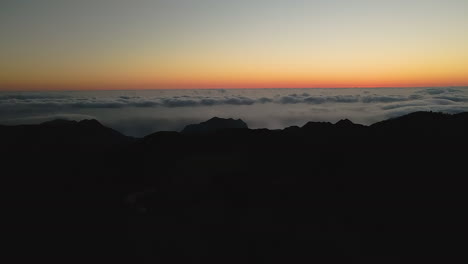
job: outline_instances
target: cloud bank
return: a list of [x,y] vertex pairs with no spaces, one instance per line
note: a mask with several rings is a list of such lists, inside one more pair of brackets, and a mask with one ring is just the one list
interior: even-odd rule
[[[0,107],[5,108],[15,108],[19,109],[23,106],[27,106],[39,108],[54,108],[58,107],[77,108],[116,108],[135,107],[142,108],[165,107],[173,108],[178,107],[214,106],[225,105],[248,105],[272,103],[277,104],[304,104],[317,105],[331,103],[362,103],[366,104],[377,103],[383,103],[404,102],[425,99],[424,96],[415,94],[407,96],[399,96],[393,95],[389,96],[375,95],[335,95],[331,96],[321,95],[312,95],[305,93],[301,94],[290,94],[282,96],[264,97],[259,98],[234,95],[218,96],[178,96],[157,98],[159,97],[150,98],[139,96],[124,96],[104,98],[90,97],[92,98],[51,95],[51,96],[42,95],[42,96],[22,94],[12,94],[0,96]],[[442,95],[435,98],[458,102],[468,102],[468,97]]]
[[345,89],[269,89],[247,90],[185,90],[85,92],[25,93],[0,93],[0,124],[37,123],[57,118],[78,120],[80,119],[95,118],[108,125],[133,136],[142,136],[158,130],[180,130],[187,124],[206,120],[214,116],[242,118],[253,128],[280,128],[291,125],[302,125],[308,121],[336,121],[343,118],[348,118],[356,122],[368,124],[392,117],[416,111],[439,111],[452,113],[468,111],[468,88],[459,88],[411,88]]

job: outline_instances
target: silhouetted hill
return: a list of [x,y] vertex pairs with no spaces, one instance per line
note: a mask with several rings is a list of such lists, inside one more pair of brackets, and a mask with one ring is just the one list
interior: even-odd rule
[[110,128],[104,126],[96,120],[68,121],[70,120],[54,120],[35,125],[4,126],[0,128],[0,140],[1,144],[10,145],[20,145],[24,146],[41,145],[47,146],[72,145],[79,145],[83,146],[90,145],[116,145],[129,143],[134,140]]
[[466,135],[468,132],[468,116],[466,113],[458,114],[450,114],[431,112],[416,112],[410,114],[376,123],[370,126],[371,128],[378,131],[382,134],[397,135],[402,136],[406,134],[406,139],[410,139],[410,135],[419,139],[428,138],[432,140],[430,137],[440,137],[445,136],[450,137],[449,140],[453,140],[455,138]]
[[324,129],[328,129],[332,127],[333,125],[332,123],[326,122],[308,122],[301,128],[308,130]]
[[391,119],[379,122],[372,125],[374,127],[382,128],[405,129],[415,129],[419,130],[421,129],[425,129],[429,127],[435,127],[451,123],[453,123],[455,119],[453,115],[443,113],[423,112],[415,112],[406,115]]
[[204,133],[215,132],[220,130],[229,129],[247,129],[248,127],[246,123],[239,119],[235,120],[231,118],[226,119],[215,117],[203,123],[189,125],[184,128],[182,132],[186,134],[192,133]]
[[[448,114],[418,112],[366,126],[355,124],[346,119],[336,123],[314,122],[281,130],[247,129],[243,121],[215,119],[190,127],[189,132],[158,132],[136,140],[132,140],[92,120],[79,122],[58,120],[37,125],[19,126],[0,126],[1,193],[5,196],[2,216],[7,228],[1,236],[9,242],[3,250],[14,257],[31,256],[36,260],[83,263],[91,257],[105,263],[374,263],[454,262],[465,256],[466,218],[464,209],[468,200],[466,189],[466,150],[468,146],[468,113]],[[26,149],[25,145],[40,146]]]
[[334,125],[340,128],[352,128],[363,127],[363,125],[358,124],[354,124],[353,122],[348,119],[343,119],[339,121]]

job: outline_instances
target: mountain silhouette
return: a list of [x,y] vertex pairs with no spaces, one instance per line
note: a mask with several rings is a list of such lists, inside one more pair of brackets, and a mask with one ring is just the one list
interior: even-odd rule
[[195,133],[207,133],[214,132],[227,129],[246,129],[248,128],[247,124],[240,119],[235,120],[231,118],[226,119],[215,117],[207,121],[199,124],[194,124],[186,126],[181,132],[186,134]]
[[348,119],[343,119],[339,121],[335,124],[335,126],[344,128],[361,127],[363,127],[361,126],[363,125],[355,124],[351,121]]
[[466,150],[468,146],[468,113],[450,114],[417,112],[364,126],[345,119],[335,123],[313,122],[280,130],[251,129],[241,120],[214,118],[200,124],[190,125],[182,132],[157,132],[140,139],[129,138],[93,120],[77,121],[57,120],[36,125],[0,126],[1,191],[3,196],[2,219],[6,228],[1,236],[9,242],[3,251],[17,258],[29,256],[50,261],[83,263],[92,256],[104,263],[323,263],[376,263],[453,262],[465,256],[466,218],[464,211],[468,198],[466,191]]
[[334,125],[332,123],[328,122],[307,122],[302,128],[307,130],[324,129],[330,128]]
[[96,120],[84,120],[80,121],[60,120],[54,120],[35,125],[29,125],[7,126],[0,127],[0,140],[1,144],[10,145],[21,145],[25,146],[36,145],[42,145],[46,146],[57,145],[79,145],[83,146],[92,144],[99,145],[112,145],[126,143],[132,141],[132,137],[127,137],[112,129],[104,126]]

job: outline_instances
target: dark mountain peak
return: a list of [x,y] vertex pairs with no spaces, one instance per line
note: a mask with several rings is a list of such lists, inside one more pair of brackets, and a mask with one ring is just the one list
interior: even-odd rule
[[425,120],[445,119],[449,118],[453,115],[449,114],[440,112],[424,111],[420,111],[411,113],[395,118],[396,119],[404,119]]
[[328,128],[332,126],[332,123],[328,122],[308,122],[301,128],[306,129],[319,129]]
[[231,118],[227,119],[217,117],[213,117],[207,121],[197,124],[187,125],[181,133],[204,133],[215,132],[220,130],[229,129],[248,129],[247,124],[240,119],[235,120]]
[[61,127],[70,126],[77,126],[75,125],[90,127],[104,127],[100,122],[95,119],[87,119],[79,121],[62,119],[54,119],[56,120],[47,121],[40,124],[40,125],[47,126]]
[[226,120],[235,120],[232,118],[224,118],[214,117],[204,122],[212,122]]
[[419,112],[415,112],[397,117],[386,120],[373,124],[372,127],[385,127],[404,128],[419,129],[423,129],[428,127],[439,126],[443,123],[449,122],[454,117],[450,114],[443,113],[437,112],[425,112],[421,111]]
[[213,123],[211,124],[220,123],[232,123],[236,122],[238,123],[242,123],[246,124],[240,119],[226,118],[213,117],[207,121],[201,123]]
[[95,119],[88,119],[84,120],[81,120],[78,124],[82,126],[91,127],[104,127],[100,122]]
[[283,130],[288,131],[296,131],[300,130],[300,127],[298,126],[291,126],[287,127]]
[[54,120],[35,125],[9,126],[1,131],[0,136],[10,142],[19,145],[26,146],[42,145],[51,147],[54,146],[77,145],[87,146],[92,145],[110,145],[130,143],[133,139],[123,135],[117,131],[104,126],[96,120],[88,120],[76,121],[60,119]]
[[356,124],[351,121],[348,119],[343,119],[339,121],[335,124],[336,129],[337,128],[340,129],[345,129],[349,128],[351,129],[368,127],[361,124]]
[[351,121],[348,119],[343,119],[339,121],[334,125],[345,127],[343,126],[354,126],[355,124]]
[[57,120],[48,121],[40,124],[39,126],[55,128],[71,128],[92,129],[108,129],[100,123],[100,122],[94,119],[88,119],[79,121],[60,119],[55,119]]
[[52,126],[56,127],[65,126],[71,126],[77,124],[77,121],[61,119],[54,119],[56,120],[47,121],[40,124],[40,125],[47,126]]

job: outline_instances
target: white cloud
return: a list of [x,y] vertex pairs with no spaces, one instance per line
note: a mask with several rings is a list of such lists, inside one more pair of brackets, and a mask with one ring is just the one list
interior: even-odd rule
[[189,123],[204,121],[214,116],[224,117],[241,118],[252,128],[282,128],[292,125],[302,125],[309,121],[328,121],[333,122],[346,118],[358,123],[369,124],[394,116],[417,111],[440,111],[453,113],[457,112],[468,111],[468,88],[449,88],[405,89],[401,88],[389,89],[268,89],[246,90],[186,90],[82,92],[26,93],[0,93],[0,122],[5,124],[39,122],[64,117],[83,119],[95,118],[107,125],[134,136],[142,136],[158,130],[179,130]]

